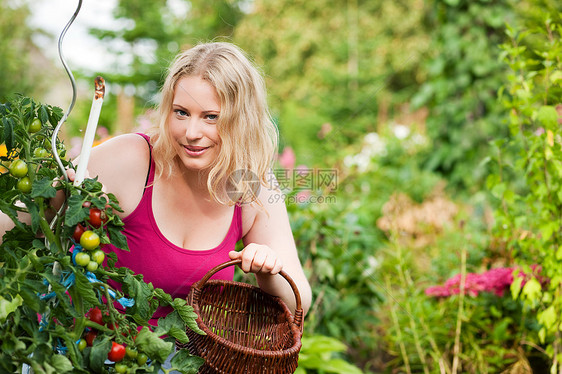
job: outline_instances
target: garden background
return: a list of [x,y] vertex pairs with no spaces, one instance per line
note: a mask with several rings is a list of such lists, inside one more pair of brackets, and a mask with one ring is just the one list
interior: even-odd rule
[[[100,23],[90,33],[113,48],[115,62],[101,72],[70,66],[79,81],[78,102],[63,131],[72,154],[77,155],[90,107],[93,77],[103,75],[109,88],[100,119],[98,141],[129,131],[141,131],[149,126],[165,68],[176,53],[201,41],[231,41],[242,47],[265,73],[272,113],[280,131],[281,145],[275,172],[284,189],[297,245],[314,293],[314,303],[306,319],[299,373],[523,373],[562,372],[562,229],[562,130],[562,48],[561,44],[562,4],[553,0],[475,0],[343,1],[231,0],[209,2],[201,0],[117,0],[112,14],[121,27],[106,28]],[[57,40],[32,21],[33,1],[0,0],[0,102],[16,92],[63,107],[71,92],[60,63],[42,48],[41,40]],[[62,28],[68,19],[55,20]]]

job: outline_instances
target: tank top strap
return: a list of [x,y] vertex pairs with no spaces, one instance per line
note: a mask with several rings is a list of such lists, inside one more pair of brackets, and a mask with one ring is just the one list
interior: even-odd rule
[[150,160],[148,174],[147,172],[147,177],[145,183],[145,188],[152,187],[153,181],[154,183],[155,168],[155,164],[152,155],[152,146],[150,142],[150,138],[148,135],[138,132],[140,133],[135,133],[143,137],[147,143],[149,147],[149,156]]
[[231,225],[235,225],[235,230],[233,230],[234,240],[236,242],[242,238],[243,231],[242,222],[242,207],[240,204],[236,204],[234,210],[233,223],[232,221]]

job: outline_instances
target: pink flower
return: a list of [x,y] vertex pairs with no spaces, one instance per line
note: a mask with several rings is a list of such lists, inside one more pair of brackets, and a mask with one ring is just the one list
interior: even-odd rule
[[282,153],[279,157],[279,163],[282,168],[287,169],[292,169],[294,166],[296,161],[296,157],[294,152],[292,148],[290,147],[285,147]]
[[[476,273],[467,273],[465,277],[464,288],[464,292],[474,297],[483,292],[488,292],[496,294],[498,296],[503,296],[504,291],[509,288],[513,280],[513,274],[514,268],[507,267],[505,268],[494,268],[480,274]],[[435,286],[427,288],[425,292],[427,296],[442,297],[446,297],[461,293],[461,274],[457,274],[446,281],[444,285],[440,286]],[[526,276],[521,273],[520,276]]]

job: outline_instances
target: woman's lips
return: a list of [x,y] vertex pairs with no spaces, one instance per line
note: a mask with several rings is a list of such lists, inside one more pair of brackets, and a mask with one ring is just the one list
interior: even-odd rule
[[199,156],[203,154],[206,150],[210,148],[210,147],[190,146],[184,146],[184,148],[187,154],[191,156]]

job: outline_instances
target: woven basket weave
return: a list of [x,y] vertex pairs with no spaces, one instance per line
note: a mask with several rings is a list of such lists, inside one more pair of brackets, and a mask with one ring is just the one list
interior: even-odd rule
[[222,280],[208,280],[212,275],[229,266],[239,264],[241,260],[233,260],[217,266],[209,271],[202,280],[192,285],[188,301],[198,315],[197,324],[207,335],[200,335],[188,329],[189,342],[186,346],[192,354],[205,358],[205,364],[200,368],[199,373],[219,373],[223,374],[258,373],[262,374],[266,373],[277,374],[292,373],[296,370],[301,343],[303,316],[300,294],[293,280],[284,272],[279,272],[292,287],[296,300],[296,309],[294,317],[283,301],[262,291],[257,287],[238,282]]

